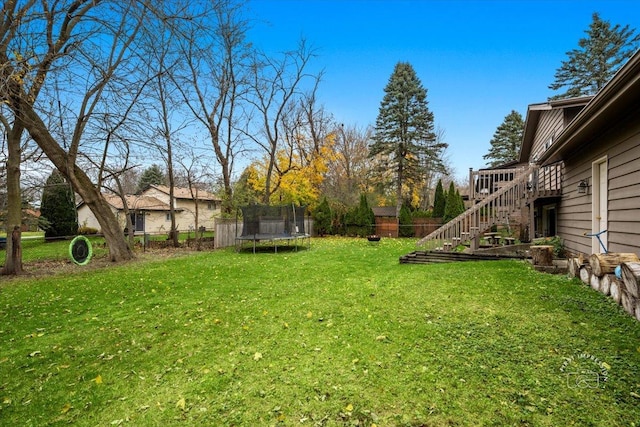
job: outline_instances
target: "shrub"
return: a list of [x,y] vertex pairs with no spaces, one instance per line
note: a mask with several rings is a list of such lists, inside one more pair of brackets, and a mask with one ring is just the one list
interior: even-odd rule
[[83,235],[91,235],[96,234],[98,233],[98,229],[84,225],[83,225],[78,228],[78,234]]
[[362,194],[360,198],[360,204],[345,214],[345,221],[346,231],[347,235],[354,235],[362,237],[372,234],[375,227],[375,216],[369,204],[365,194]]
[[49,225],[45,230],[45,238],[68,236],[74,235],[78,229],[78,225],[76,217],[75,203],[74,194],[71,188],[59,171],[54,170],[47,180],[46,185],[43,191],[41,206],[41,216],[47,220]]
[[332,212],[330,208],[329,204],[326,198],[323,199],[316,209],[313,211],[314,227],[318,235],[322,236],[326,234],[331,234],[332,230]]

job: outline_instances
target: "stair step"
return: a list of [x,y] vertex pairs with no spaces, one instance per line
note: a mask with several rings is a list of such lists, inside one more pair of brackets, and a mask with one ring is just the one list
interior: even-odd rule
[[513,255],[487,254],[472,254],[452,252],[420,251],[414,251],[414,252],[404,255],[399,258],[400,263],[415,264],[427,264],[453,262],[476,261],[502,260],[507,259],[522,259],[522,257]]

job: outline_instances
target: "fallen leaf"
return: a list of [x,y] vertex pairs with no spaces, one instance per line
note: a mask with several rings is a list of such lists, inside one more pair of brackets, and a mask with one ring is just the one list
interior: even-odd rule
[[256,352],[253,357],[254,360],[257,361],[261,360],[263,357],[262,353],[258,352]]
[[612,367],[605,362],[602,362],[602,366],[607,370],[610,370],[611,368]]
[[348,404],[345,408],[345,411],[348,412],[352,412],[353,410],[353,406],[352,404]]
[[62,414],[66,414],[73,407],[68,403],[67,403],[62,407],[61,412]]
[[632,397],[639,398],[640,400],[640,394],[634,392],[630,392],[630,394]]
[[185,398],[180,398],[176,403],[176,407],[182,410],[185,410],[186,404]]
[[97,384],[102,384],[103,382],[101,375],[98,375],[97,377],[92,380],[93,381]]
[[307,318],[312,318],[313,315],[311,311],[309,311],[306,315]]

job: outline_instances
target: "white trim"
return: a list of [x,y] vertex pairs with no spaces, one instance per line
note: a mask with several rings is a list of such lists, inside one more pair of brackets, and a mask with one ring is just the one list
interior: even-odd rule
[[[597,233],[607,229],[608,225],[608,160],[606,155],[592,162],[592,180],[591,184],[592,192],[592,233]],[[592,253],[601,253],[603,250],[597,238],[592,238]],[[600,238],[605,247],[608,248],[608,233],[603,233]]]

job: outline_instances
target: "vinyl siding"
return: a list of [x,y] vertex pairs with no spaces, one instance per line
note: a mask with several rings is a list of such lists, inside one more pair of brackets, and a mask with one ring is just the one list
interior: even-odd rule
[[584,236],[584,232],[591,232],[592,208],[592,190],[587,194],[577,194],[577,186],[581,179],[589,178],[590,191],[593,187],[592,172],[592,162],[606,155],[608,164],[607,171],[608,203],[607,208],[608,250],[614,252],[631,252],[640,253],[640,123],[636,118],[640,111],[635,111],[619,123],[594,138],[577,153],[565,159],[565,172],[563,184],[564,191],[558,214],[558,232],[563,238],[566,246],[571,252],[591,254],[591,238]]
[[555,136],[559,134],[563,128],[564,118],[562,109],[551,109],[553,110],[543,111],[540,116],[539,124],[536,130],[531,152],[531,159],[538,159],[539,155],[548,149]]

